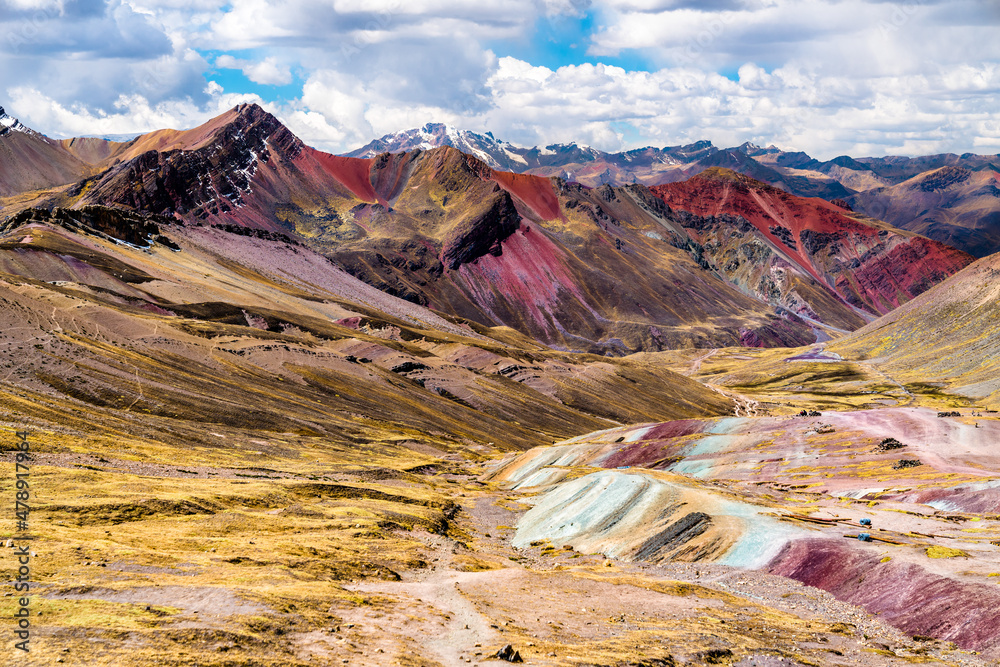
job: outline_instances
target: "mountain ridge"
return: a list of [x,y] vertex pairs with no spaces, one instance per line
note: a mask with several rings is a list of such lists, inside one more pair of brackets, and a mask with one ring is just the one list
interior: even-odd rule
[[[308,147],[272,115],[256,105],[239,105],[195,129],[155,131],[118,147],[105,170],[27,203],[45,208],[107,206],[174,218],[190,225],[254,229],[297,238],[368,283],[391,294],[485,326],[507,326],[555,348],[619,355],[679,346],[796,345],[816,340],[815,325],[850,331],[965,265],[959,255],[947,255],[932,242],[912,242],[916,237],[864,219],[827,203],[822,209],[747,176],[713,166],[707,172],[713,179],[732,181],[749,193],[738,206],[710,210],[696,205],[706,178],[657,192],[639,184],[588,188],[557,178],[503,171],[449,146],[366,158],[336,156]],[[785,235],[803,233],[789,219],[769,213],[777,204],[828,223],[819,235],[790,249]],[[877,268],[884,253],[906,250],[911,276],[890,278]],[[866,246],[865,262],[838,249],[856,228],[881,239]],[[720,239],[746,238],[756,249],[748,258]],[[693,155],[711,148],[697,145]]]
[[[610,153],[572,143],[526,148],[496,139],[490,132],[484,135],[431,122],[421,128],[391,133],[345,155],[373,157],[380,152],[403,152],[446,145],[474,154],[495,169],[559,177],[593,187],[639,183],[651,186],[685,180],[713,167],[728,167],[799,196],[849,201],[860,212],[878,219],[897,206],[881,203],[878,193],[917,176],[946,167],[1000,173],[1000,155],[942,154],[915,157],[895,156],[854,158],[845,154],[823,162],[803,152],[786,152],[772,145],[764,148],[748,142],[733,148],[718,148],[707,140],[684,146],[646,147]],[[892,214],[894,224],[903,228],[918,230],[936,240],[953,245],[978,257],[1000,250],[1000,202],[969,203],[959,195],[956,205],[966,210],[957,217],[945,209],[937,209],[937,218],[924,224]]]

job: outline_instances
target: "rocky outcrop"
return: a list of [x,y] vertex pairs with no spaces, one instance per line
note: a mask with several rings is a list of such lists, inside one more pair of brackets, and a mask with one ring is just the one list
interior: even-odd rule
[[420,154],[419,150],[414,152],[399,154],[383,153],[374,158],[371,165],[370,178],[373,187],[380,197],[391,204],[401,193],[418,161]]
[[26,209],[0,224],[0,234],[4,234],[20,227],[34,223],[43,223],[57,225],[65,229],[83,234],[100,236],[111,240],[124,242],[139,247],[148,247],[156,242],[173,245],[161,232],[161,227],[175,221],[159,216],[99,206],[86,206],[78,209],[68,209],[56,208],[50,211],[42,209]]
[[463,264],[471,262],[488,253],[496,257],[502,255],[502,242],[517,230],[521,219],[509,194],[494,184],[493,191],[494,196],[486,202],[485,210],[464,220],[449,232],[443,243],[442,260],[449,269],[456,270]]
[[239,108],[236,120],[219,128],[208,142],[193,150],[149,151],[117,165],[78,188],[85,202],[119,206],[164,215],[176,215],[198,219],[229,212],[243,205],[245,196],[251,191],[251,182],[259,165],[277,157],[284,160],[293,160],[303,148],[301,142],[274,117],[255,105],[246,105]]

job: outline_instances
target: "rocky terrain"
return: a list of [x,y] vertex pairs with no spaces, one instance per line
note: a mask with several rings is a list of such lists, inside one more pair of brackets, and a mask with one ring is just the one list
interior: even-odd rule
[[[958,645],[995,656],[1000,648],[994,629],[1000,592],[990,582],[997,556],[998,499],[991,449],[1000,421],[966,416],[962,419],[938,418],[936,410],[911,409],[829,413],[813,417],[764,417],[677,422],[609,430],[529,452],[504,465],[496,475],[518,489],[545,489],[518,525],[514,546],[549,540],[553,545],[635,561],[713,562],[779,574],[831,592],[836,598],[860,605],[912,635],[931,635],[955,641]],[[596,471],[581,476],[584,466]]]
[[[402,665],[436,667],[471,664],[820,666],[989,665],[1000,657],[996,621],[1000,509],[993,446],[1000,393],[992,371],[996,266],[823,200],[801,198],[720,167],[685,183],[596,187],[499,169],[449,146],[359,159],[329,155],[306,146],[273,117],[253,105],[238,107],[197,129],[157,131],[120,144],[100,140],[55,142],[10,122],[0,148],[28,139],[77,167],[24,184],[12,177],[0,211],[0,420],[0,494],[17,494],[18,432],[27,433],[30,455],[31,653],[20,665]],[[22,606],[12,591],[23,530],[3,529],[3,616]],[[28,152],[5,153],[18,174],[31,173]]]
[[[804,200],[716,167],[697,179],[652,190],[642,186],[588,188],[558,179],[499,171],[450,147],[372,158],[336,157],[306,147],[271,115],[252,105],[239,107],[201,127],[183,132],[165,131],[139,137],[116,154],[116,162],[102,173],[29,202],[38,207],[113,206],[173,217],[192,225],[255,229],[292,236],[374,287],[412,302],[489,327],[505,326],[558,349],[620,355],[645,350],[735,345],[766,346],[802,345],[829,335],[821,329],[852,330],[964,267],[972,259],[947,247],[830,205]],[[738,201],[718,203],[710,191],[714,182],[740,183]],[[748,232],[755,242],[741,243]]]
[[[704,171],[718,167],[732,170],[798,196],[846,202],[856,211],[928,237],[980,257],[1000,250],[998,242],[1000,206],[995,189],[1000,167],[1000,155],[946,154],[912,157],[897,156],[853,158],[845,155],[823,162],[803,152],[786,152],[774,146],[761,147],[748,142],[737,147],[719,148],[706,140],[683,146],[649,147],[612,154],[585,146],[559,144],[528,149],[485,135],[430,123],[423,128],[399,132],[374,141],[347,155],[372,158],[383,152],[400,153],[448,145],[475,156],[494,169],[562,178],[590,186],[640,184],[652,186],[686,180]],[[959,180],[956,173],[966,174]]]
[[[684,182],[653,187],[652,191],[671,206],[702,216],[738,216],[747,222],[734,234],[731,223],[693,221],[695,239],[707,250],[706,254],[731,280],[763,294],[779,295],[783,305],[821,321],[830,321],[829,315],[816,313],[809,305],[819,298],[801,293],[791,293],[798,281],[794,273],[811,277],[820,285],[833,287],[834,294],[858,312],[877,316],[890,311],[971,263],[972,257],[953,248],[902,231],[823,200],[799,198],[730,171],[712,169]],[[845,313],[838,323],[842,329],[855,329]]]
[[[925,393],[944,391],[964,396],[973,401],[982,401],[994,409],[999,409],[996,393],[1000,385],[997,381],[995,347],[998,343],[997,318],[998,278],[1000,274],[1000,256],[992,255],[978,261],[957,274],[949,281],[858,331],[852,336],[832,344],[830,349],[847,359],[870,360]],[[920,341],[934,341],[934,345],[922,345]]]

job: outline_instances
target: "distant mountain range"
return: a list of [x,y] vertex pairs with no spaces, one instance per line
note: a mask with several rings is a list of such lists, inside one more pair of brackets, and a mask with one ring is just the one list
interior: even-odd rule
[[[431,122],[421,128],[389,134],[347,154],[354,157],[373,157],[382,152],[398,153],[449,146],[476,157],[495,169],[546,176],[557,176],[589,186],[634,184],[655,185],[685,180],[709,168],[724,167],[799,196],[847,201],[856,211],[926,235],[980,257],[1000,250],[1000,155],[944,154],[911,158],[898,156],[853,158],[846,155],[822,162],[802,152],[785,152],[772,145],[765,148],[747,142],[737,147],[719,149],[707,140],[683,146],[647,147],[613,154],[573,143],[524,148],[496,139],[490,132],[484,135]],[[911,187],[893,188],[911,179],[934,186],[936,195],[913,198]],[[951,169],[951,177],[934,176],[940,169]],[[925,205],[914,211],[917,199]]]

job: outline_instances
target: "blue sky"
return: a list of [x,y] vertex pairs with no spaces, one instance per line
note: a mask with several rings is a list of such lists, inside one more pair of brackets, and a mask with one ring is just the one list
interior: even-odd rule
[[1000,2],[976,0],[914,0],[905,2],[833,0],[391,0],[0,0],[0,104],[28,125],[53,136],[141,132],[162,127],[191,127],[242,101],[261,102],[309,144],[334,152],[350,150],[377,136],[434,121],[483,132],[526,146],[575,141],[607,150],[682,144],[706,138],[723,147],[749,141],[806,151],[818,157],[1000,151]]

